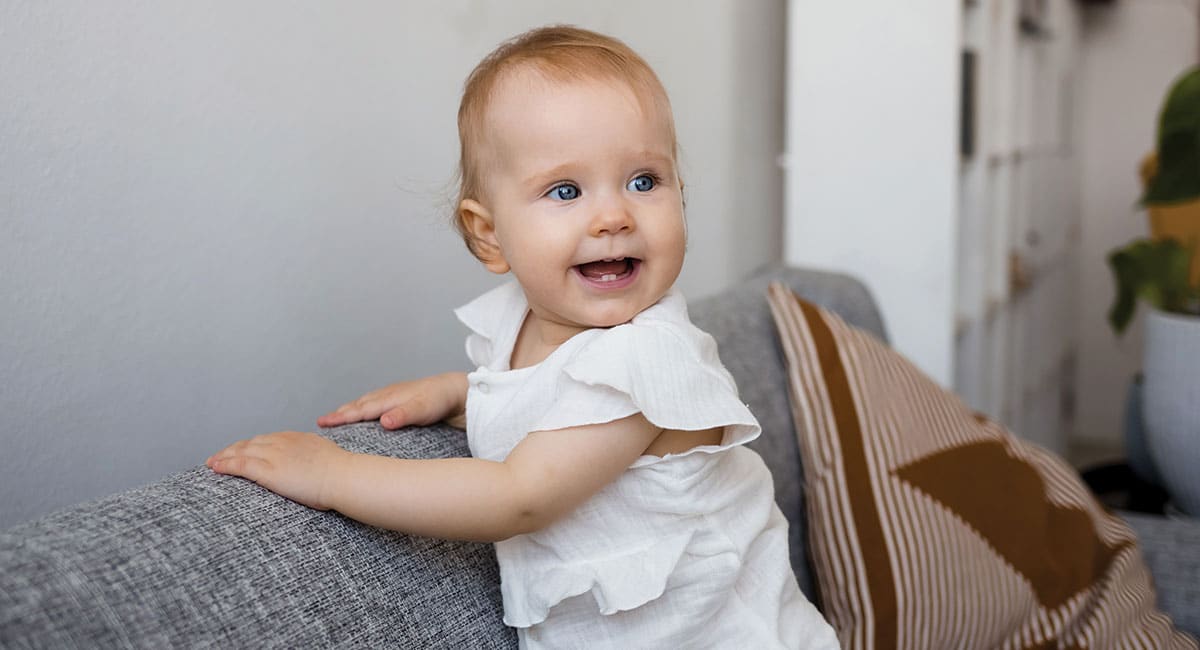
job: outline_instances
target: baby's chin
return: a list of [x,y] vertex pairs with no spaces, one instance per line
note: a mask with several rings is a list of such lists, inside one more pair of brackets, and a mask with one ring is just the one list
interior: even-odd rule
[[591,328],[609,328],[631,322],[637,315],[655,303],[657,299],[645,305],[623,305],[617,308],[596,310],[583,316],[582,321],[585,326]]
[[592,322],[585,325],[589,328],[598,329],[605,329],[628,323],[632,321],[634,314],[627,317],[618,317],[595,320]]

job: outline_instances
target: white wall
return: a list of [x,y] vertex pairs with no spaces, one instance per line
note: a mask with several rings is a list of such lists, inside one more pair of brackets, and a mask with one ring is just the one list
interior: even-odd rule
[[960,164],[955,371],[954,389],[970,407],[988,415],[1024,438],[1054,451],[1065,452],[1073,425],[1071,403],[1077,356],[1077,272],[1079,220],[1078,153],[1073,138],[1080,52],[1081,6],[1076,0],[1048,1],[1036,32],[1020,26],[1018,4],[1008,0],[980,0],[964,6],[963,47],[975,53],[975,146],[973,155],[963,157]]
[[315,417],[360,392],[400,379],[465,365],[462,336],[449,311],[497,282],[472,260],[445,223],[457,145],[454,122],[461,81],[476,61],[502,39],[536,25],[565,21],[615,34],[641,52],[658,71],[674,100],[687,177],[691,247],[680,286],[693,299],[722,289],[762,263],[779,260],[781,176],[773,164],[782,135],[783,3],[728,0],[584,3],[542,1],[359,2],[76,3],[11,0],[0,5],[0,312],[0,359],[6,374],[0,393],[0,529],[57,507],[146,482],[195,464],[232,439],[283,428],[312,429]]
[[894,345],[937,381],[949,387],[953,372],[959,43],[961,3],[932,0],[830,2],[823,0],[791,0],[788,5],[788,107],[785,259],[790,263],[841,269],[863,279],[879,302]]
[[1126,390],[1133,375],[1140,369],[1142,344],[1141,309],[1137,320],[1121,339],[1116,338],[1106,320],[1115,291],[1106,258],[1109,251],[1149,232],[1145,214],[1134,207],[1142,189],[1136,172],[1143,157],[1153,149],[1157,115],[1171,81],[1198,58],[1197,0],[1125,0],[1087,11],[1083,40],[1082,75],[1078,114],[1082,234],[1080,262],[1081,291],[1078,324],[1079,341],[1077,438],[1086,443],[1113,446],[1120,444]]

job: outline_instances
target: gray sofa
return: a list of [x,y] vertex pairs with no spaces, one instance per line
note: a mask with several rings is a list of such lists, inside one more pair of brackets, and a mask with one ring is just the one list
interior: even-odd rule
[[[239,479],[217,476],[201,466],[145,487],[69,508],[0,533],[0,647],[448,647],[516,647],[516,635],[502,624],[498,574],[491,546],[412,537],[365,526],[339,515],[308,510]],[[773,270],[690,308],[695,322],[717,338],[722,356],[765,432],[753,445],[774,472],[777,500],[790,521],[794,571],[810,599],[815,595],[807,564],[799,458],[787,400],[783,362],[764,297],[768,280],[781,277],[808,299],[835,310],[852,323],[883,335],[883,323],[863,286],[844,276],[802,270]],[[1200,522],[1129,515],[1158,584],[1160,603],[1182,629],[1200,633]],[[468,455],[463,433],[444,426],[385,431],[372,422],[327,430],[326,435],[354,451],[417,458]]]

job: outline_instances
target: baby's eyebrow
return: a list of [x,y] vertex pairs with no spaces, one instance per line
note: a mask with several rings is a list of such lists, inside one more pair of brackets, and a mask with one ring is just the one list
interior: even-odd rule
[[668,172],[673,171],[675,163],[674,158],[670,156],[654,151],[643,151],[638,154],[638,158],[650,164],[661,166]]
[[574,165],[570,163],[566,163],[557,166],[551,169],[538,172],[526,178],[523,182],[524,186],[534,187],[538,187],[550,182],[570,175]]

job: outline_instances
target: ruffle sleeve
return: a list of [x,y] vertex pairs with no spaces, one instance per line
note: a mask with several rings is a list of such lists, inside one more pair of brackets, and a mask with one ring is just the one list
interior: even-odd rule
[[654,425],[667,429],[695,431],[725,426],[725,434],[721,445],[697,447],[690,451],[713,451],[752,440],[760,434],[760,427],[744,403],[739,399],[734,381],[720,363],[712,338],[697,328],[659,321],[640,323],[636,321],[603,331],[578,349],[564,366],[555,401],[533,430],[551,430],[610,421],[640,412]]
[[511,351],[511,340],[506,349],[499,349],[499,345],[507,339],[514,337],[513,327],[519,327],[526,308],[524,297],[519,285],[514,280],[493,288],[469,303],[454,310],[455,317],[472,331],[466,339],[466,352],[469,359],[478,367],[494,367],[497,363],[508,359],[505,355]]

